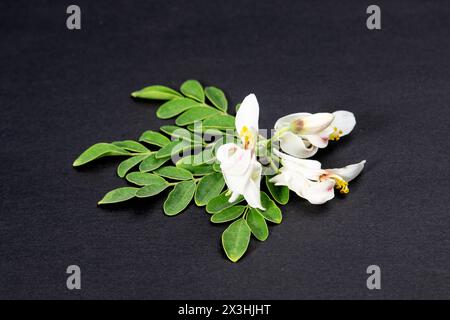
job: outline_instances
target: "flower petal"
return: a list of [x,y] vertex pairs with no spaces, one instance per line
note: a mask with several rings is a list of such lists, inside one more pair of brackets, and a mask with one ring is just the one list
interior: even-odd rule
[[333,173],[339,176],[344,180],[347,182],[349,182],[359,175],[360,173],[363,169],[366,162],[366,160],[364,160],[359,163],[350,165],[347,166],[342,168],[329,169],[325,170],[330,173]]
[[298,119],[302,119],[312,114],[308,113],[295,113],[293,114],[287,115],[277,120],[274,126],[274,130],[278,130],[285,127],[289,127],[291,122]]
[[291,132],[285,132],[280,138],[280,146],[282,150],[289,154],[299,158],[307,158],[311,157],[316,153],[318,149],[314,146],[308,143],[310,146],[306,146],[302,138],[298,136]]
[[241,104],[239,109],[237,112],[235,121],[236,129],[239,135],[244,126],[253,131],[257,132],[259,128],[258,126],[259,116],[259,105],[256,97],[254,94],[250,94],[246,96]]
[[314,146],[318,147],[319,148],[323,148],[327,147],[329,140],[329,134],[323,134],[323,130],[321,133],[308,135],[302,135],[302,138],[308,141]]
[[312,204],[322,204],[334,198],[334,190],[335,180],[329,179],[324,181],[318,182],[312,182],[308,181],[302,191],[300,196],[306,199]]
[[275,149],[273,149],[274,154],[278,156],[278,157],[282,159],[282,163],[285,170],[294,172],[302,174],[306,178],[312,180],[319,180],[319,178],[325,171],[321,169],[321,164],[319,161],[313,160],[299,159],[286,154],[282,153]]
[[353,129],[355,127],[356,121],[355,117],[353,113],[348,111],[344,111],[340,110],[333,113],[334,117],[334,119],[330,126],[332,128],[336,127],[337,129],[342,131],[341,137],[342,136],[344,136],[350,133]]
[[255,160],[250,177],[250,178],[244,191],[243,190],[243,195],[248,204],[249,205],[254,208],[259,208],[257,209],[265,210],[261,203],[260,189],[260,185],[262,168],[261,164]]
[[333,114],[329,113],[316,113],[303,118],[303,119],[299,120],[298,126],[293,125],[298,128],[298,133],[303,134],[313,134],[318,133],[322,131],[326,128],[332,123],[334,118]]
[[248,169],[251,163],[252,154],[250,150],[246,150],[237,145],[233,143],[229,143],[220,146],[217,151],[216,155],[217,159],[220,163],[221,170],[231,175],[243,175]]

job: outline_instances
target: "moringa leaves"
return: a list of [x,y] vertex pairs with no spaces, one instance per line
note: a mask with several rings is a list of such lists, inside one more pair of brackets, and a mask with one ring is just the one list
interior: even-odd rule
[[250,228],[252,233],[257,239],[261,241],[265,241],[268,237],[269,233],[268,229],[267,224],[264,218],[256,209],[252,208],[251,208],[248,214],[246,219],[247,223]]
[[146,142],[146,143],[162,147],[170,143],[170,139],[158,132],[152,131],[153,130],[150,130],[146,131],[140,136],[139,141]]
[[196,80],[187,80],[181,85],[180,90],[184,95],[188,97],[196,100],[200,102],[204,103],[205,99],[205,96],[202,85]]
[[149,156],[147,155],[137,155],[139,156],[134,156],[127,159],[120,163],[117,169],[117,172],[118,176],[122,178],[125,177],[126,173],[130,170],[135,166],[141,162],[146,158]]
[[212,117],[208,118],[203,121],[203,127],[209,129],[219,129],[223,130],[230,129],[234,129],[235,127],[235,119],[233,116],[227,115],[219,115]]
[[170,159],[170,157],[156,158],[156,154],[152,154],[145,159],[140,163],[139,170],[142,172],[147,172],[155,170],[161,166]]
[[229,202],[230,195],[227,194],[227,192],[223,192],[223,193],[215,197],[209,201],[206,207],[206,211],[209,213],[213,214],[235,205],[243,201],[244,200],[243,196],[239,196],[234,202]]
[[225,252],[227,256],[232,262],[236,262],[243,256],[247,249],[250,239],[251,232],[250,228],[245,220],[241,218],[232,223],[222,234],[222,244]]
[[134,197],[135,197],[138,188],[130,187],[123,187],[121,188],[115,189],[107,193],[98,203],[99,205],[102,204],[107,204],[120,202],[128,200]]
[[153,174],[144,172],[131,172],[133,173],[129,173],[126,177],[127,181],[140,186],[143,186],[155,184],[163,184],[168,182],[157,174]]
[[149,86],[137,91],[134,92],[130,95],[133,97],[145,99],[160,100],[169,100],[178,98],[182,97],[182,95],[176,91],[168,87],[159,85],[152,85],[154,86]]
[[214,223],[222,223],[232,221],[236,219],[241,216],[247,206],[237,205],[223,210],[216,213],[211,216],[210,221]]
[[176,124],[180,126],[185,126],[204,119],[217,115],[221,114],[220,113],[217,109],[206,106],[196,106],[198,107],[193,107],[189,109],[180,115],[176,120]]
[[289,194],[290,192],[288,187],[284,186],[277,186],[273,183],[269,181],[273,176],[267,176],[265,177],[266,185],[267,187],[274,200],[283,205],[287,204],[289,200]]
[[222,111],[227,112],[228,102],[223,91],[221,89],[211,86],[205,88],[205,93],[207,97],[215,107]]
[[188,98],[180,98],[178,99],[171,100],[165,103],[158,108],[156,113],[158,118],[164,119],[168,119],[177,115],[190,108],[202,105],[196,101],[193,100]]
[[97,143],[90,147],[81,154],[73,163],[74,167],[80,166],[99,158],[106,156],[113,156],[130,155],[130,153],[122,148],[119,147],[113,144],[107,143]]
[[144,146],[138,142],[131,140],[123,140],[125,141],[120,141],[112,142],[112,144],[126,150],[141,153],[147,153],[151,152]]
[[204,206],[213,198],[219,195],[224,187],[225,183],[224,179],[221,173],[213,173],[202,177],[197,186],[195,194],[195,203],[199,206]]
[[272,222],[277,224],[281,223],[282,219],[282,216],[281,211],[274,201],[273,202],[265,192],[261,192],[261,203],[265,210],[256,209],[265,219]]
[[169,194],[164,204],[163,208],[166,215],[171,216],[178,214],[182,211],[188,206],[192,199],[194,194],[195,188],[195,181],[183,181],[178,183],[174,188]]
[[192,180],[193,176],[191,172],[185,169],[176,167],[174,166],[165,166],[167,167],[162,167],[155,171],[155,173],[159,175],[170,179],[177,180]]

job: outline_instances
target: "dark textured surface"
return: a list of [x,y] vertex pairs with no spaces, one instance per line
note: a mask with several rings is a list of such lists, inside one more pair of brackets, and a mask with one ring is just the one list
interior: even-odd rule
[[[76,1],[82,10],[82,31],[68,31],[65,26],[67,1],[2,1],[0,8],[1,49],[0,54],[1,157],[0,220],[0,298],[118,298],[189,299],[408,298],[450,298],[448,180],[449,69],[449,1],[376,1],[382,7],[382,31],[368,31],[365,25],[367,1],[314,2],[226,1]],[[146,85],[159,83],[176,87],[189,77],[224,89],[233,105],[251,91],[257,95],[261,108],[260,127],[270,127],[279,116],[298,111],[319,112],[344,108],[356,113],[357,126],[351,135],[317,154],[326,167],[347,165],[367,158],[367,167],[359,179],[351,184],[351,193],[322,206],[313,206],[296,197],[283,209],[284,223],[270,227],[270,237],[264,244],[253,240],[246,256],[237,265],[226,261],[219,240],[224,227],[212,225],[203,209],[193,206],[177,217],[169,218],[162,214],[163,197],[100,209],[95,203],[109,190],[125,184],[115,174],[116,160],[103,160],[76,171],[70,165],[79,153],[94,142],[136,138],[146,129],[157,129],[163,122],[155,118],[155,104],[132,101],[128,93]],[[373,263],[382,266],[382,291],[367,291],[365,268]],[[65,268],[72,263],[82,268],[82,291],[67,291]]]

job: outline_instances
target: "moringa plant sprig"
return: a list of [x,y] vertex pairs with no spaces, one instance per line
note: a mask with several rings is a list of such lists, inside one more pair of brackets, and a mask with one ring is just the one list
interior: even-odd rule
[[[101,157],[112,156],[127,157],[117,166],[117,175],[127,181],[128,185],[110,191],[99,201],[99,205],[111,204],[135,198],[151,197],[170,189],[163,206],[164,213],[169,216],[177,215],[186,209],[192,201],[199,207],[205,207],[212,223],[230,223],[222,235],[222,244],[227,257],[234,262],[240,259],[246,251],[252,234],[258,241],[265,241],[269,236],[268,223],[279,224],[282,220],[282,213],[279,207],[288,203],[291,190],[313,204],[321,204],[334,198],[334,188],[346,195],[349,191],[348,183],[362,171],[365,161],[337,169],[322,169],[319,161],[304,159],[311,157],[321,148],[325,148],[330,140],[338,140],[352,131],[356,123],[354,115],[347,111],[337,111],[333,113],[295,113],[281,118],[275,123],[273,136],[267,138],[262,135],[258,125],[259,115],[259,106],[255,95],[251,94],[235,107],[236,117],[228,113],[228,101],[223,91],[215,87],[203,87],[197,80],[188,80],[181,85],[180,92],[165,86],[157,85],[146,87],[131,94],[135,98],[166,101],[155,112],[160,119],[176,118],[175,125],[167,125],[160,127],[159,131],[147,130],[139,137],[138,141],[128,140],[93,144],[74,161],[73,166],[78,167]],[[265,178],[265,191],[261,191],[260,187],[263,174]]]

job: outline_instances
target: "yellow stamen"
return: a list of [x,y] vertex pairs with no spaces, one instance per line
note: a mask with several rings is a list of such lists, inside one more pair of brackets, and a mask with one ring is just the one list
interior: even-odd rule
[[335,188],[340,191],[341,194],[346,194],[350,191],[348,186],[348,182],[344,181],[342,178],[337,175],[333,174],[324,174],[320,177],[320,181],[322,181],[328,179],[333,179],[335,182]]
[[342,135],[342,130],[338,130],[338,128],[336,127],[334,127],[333,131],[329,136],[329,140],[334,141],[338,141]]
[[246,149],[250,146],[254,144],[254,138],[253,134],[249,129],[247,126],[243,126],[240,133],[239,134],[243,141],[244,147],[244,149]]

